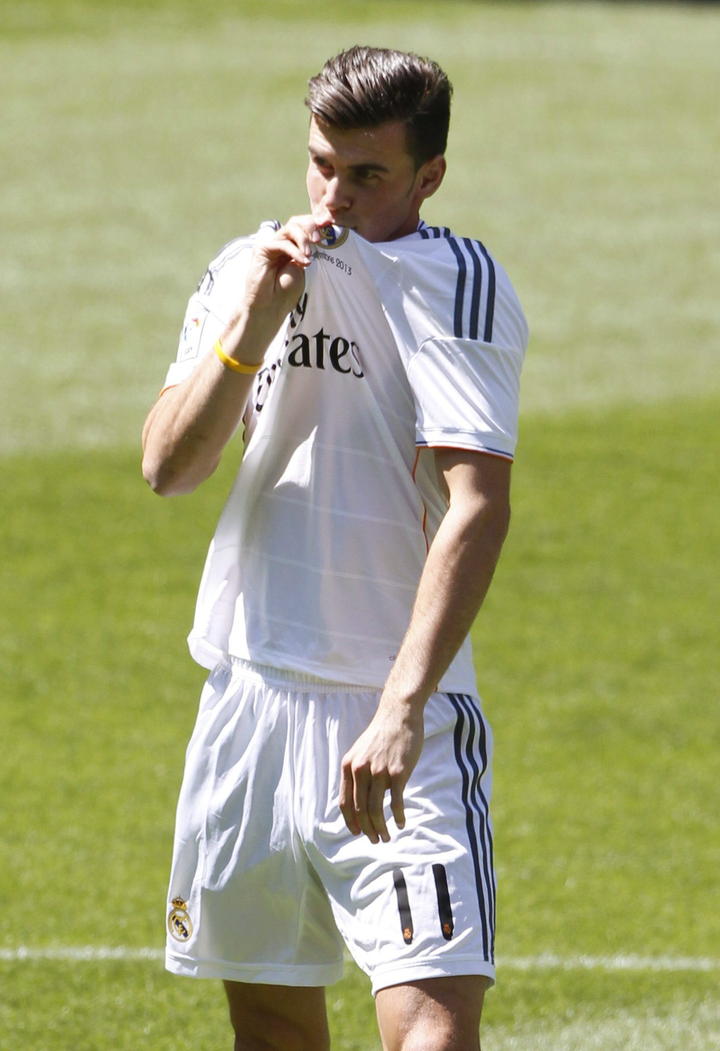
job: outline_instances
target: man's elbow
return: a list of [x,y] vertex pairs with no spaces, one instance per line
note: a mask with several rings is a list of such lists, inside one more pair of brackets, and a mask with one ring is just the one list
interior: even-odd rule
[[160,465],[155,463],[145,455],[142,461],[142,474],[144,479],[154,493],[160,496],[171,496],[177,494],[176,481],[173,472],[166,470]]
[[146,452],[143,456],[142,463],[142,474],[152,491],[159,496],[167,497],[191,494],[214,469],[200,475],[186,468],[182,469],[171,459],[159,459]]

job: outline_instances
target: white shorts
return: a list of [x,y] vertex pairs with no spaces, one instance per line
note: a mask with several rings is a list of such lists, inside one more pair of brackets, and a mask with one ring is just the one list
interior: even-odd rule
[[375,844],[349,833],[338,808],[341,757],[369,723],[379,699],[377,690],[317,682],[300,675],[235,661],[214,670],[203,691],[197,722],[187,752],[185,774],[179,800],[167,918],[167,969],[177,974],[292,986],[324,986],[342,977],[343,943],[371,979],[373,990],[432,977],[476,974],[494,979],[495,886],[489,811],[491,734],[475,696],[435,693],[426,705],[424,749],[405,789],[406,828],[398,831],[389,817],[390,842]]

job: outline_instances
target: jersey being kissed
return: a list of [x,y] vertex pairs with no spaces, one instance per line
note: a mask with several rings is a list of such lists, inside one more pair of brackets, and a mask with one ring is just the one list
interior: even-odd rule
[[[207,555],[189,645],[194,658],[209,669],[227,654],[348,684],[382,687],[407,627],[427,551],[447,505],[435,471],[432,446],[464,448],[512,459],[516,441],[519,376],[528,333],[520,306],[505,273],[480,244],[422,224],[415,234],[389,243],[371,244],[352,232],[333,228],[315,251],[300,300],[268,350],[250,395],[245,420],[246,454]],[[212,264],[188,306],[177,360],[169,369],[166,385],[181,382],[211,347],[233,313],[252,247],[252,237],[231,242]],[[476,692],[472,657],[467,639],[438,687],[444,691]]]

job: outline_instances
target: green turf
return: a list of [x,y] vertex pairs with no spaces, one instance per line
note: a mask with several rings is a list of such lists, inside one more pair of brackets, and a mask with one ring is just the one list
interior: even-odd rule
[[[446,65],[458,89],[448,182],[427,215],[482,237],[508,265],[526,305],[532,329],[510,539],[493,589],[475,631],[479,677],[496,734],[496,840],[499,881],[499,987],[488,997],[484,1045],[490,1051],[706,1049],[720,1045],[718,973],[517,967],[520,957],[720,957],[718,731],[716,447],[720,400],[716,366],[720,264],[712,172],[717,153],[718,12],[699,5],[350,2],[311,9],[293,0],[269,3],[124,2],[27,0],[2,6],[3,109],[0,283],[4,312],[0,376],[0,465],[3,483],[0,656],[2,741],[0,832],[0,951],[47,946],[160,947],[173,807],[202,672],[190,663],[184,643],[204,552],[238,452],[195,498],[161,501],[139,479],[138,429],[174,349],[185,300],[207,259],[226,239],[267,216],[301,209],[305,118],[299,99],[307,76],[335,49],[360,39],[430,52]],[[17,1051],[210,1049],[229,1045],[218,985],[169,978],[156,963],[21,961],[0,956],[0,1047]],[[336,1049],[371,1051],[377,1046],[367,982],[351,965],[328,999]]]
[[[489,997],[488,1034],[532,1033],[533,1020],[577,1025],[577,1014],[609,1025],[634,1011],[678,1020],[710,998],[718,975],[614,975],[502,972],[502,960],[549,951],[562,955],[714,956],[720,935],[716,895],[719,850],[712,833],[720,800],[712,772],[720,740],[711,698],[718,671],[710,659],[719,583],[706,569],[718,545],[718,523],[706,496],[713,472],[712,440],[718,400],[694,403],[670,433],[663,433],[664,407],[552,421],[527,421],[515,481],[515,524],[494,592],[475,629],[480,678],[497,736],[496,817],[500,904],[501,988]],[[139,480],[136,454],[95,450],[42,458],[6,458],[4,478],[15,499],[4,525],[8,561],[2,582],[11,632],[2,640],[3,672],[16,685],[2,712],[13,742],[0,787],[19,804],[2,812],[2,840],[7,844],[0,896],[13,904],[3,929],[3,945],[160,945],[172,806],[200,679],[182,646],[206,537],[227,483],[227,470],[209,484],[204,498],[160,501]],[[125,1004],[146,984],[158,1010],[126,1011],[121,1029],[129,1049],[145,1026],[162,1049],[180,1015],[189,1046],[219,1025],[215,993],[181,980],[168,984],[153,965],[83,964],[68,969],[71,994],[82,974],[93,975],[100,1001],[112,994]],[[52,983],[59,964],[8,965],[9,1026],[37,1024],[12,1007],[39,979]],[[339,1040],[356,1039],[358,1022],[346,1029],[346,1015],[356,1012],[372,1032],[370,1005],[361,1009],[352,972],[344,990],[329,994]],[[88,1005],[56,1020],[59,1034],[93,1011]],[[608,435],[627,455],[608,460]],[[703,1034],[719,1023],[708,1008]],[[103,1046],[95,1031],[81,1047]],[[119,991],[106,975],[123,976]]]
[[[114,963],[68,965],[23,963],[24,982],[17,981],[14,967],[0,964],[3,997],[0,1006],[0,1029],[7,1047],[85,1051],[105,1051],[109,1047],[132,1051],[140,1047],[160,1051],[189,1051],[228,1047],[226,1011],[219,984],[178,979],[163,973],[158,966]],[[503,991],[488,994],[483,1048],[492,1051],[661,1051],[707,1051],[717,1046],[720,1021],[716,978],[707,976],[655,976],[650,980],[635,976],[582,976],[558,983],[552,974],[520,978],[511,974],[503,980]],[[328,993],[328,1004],[334,1051],[379,1051],[365,979],[353,971]]]

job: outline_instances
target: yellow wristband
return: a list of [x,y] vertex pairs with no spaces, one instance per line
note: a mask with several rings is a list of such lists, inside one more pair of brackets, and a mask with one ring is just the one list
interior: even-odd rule
[[215,343],[213,348],[215,353],[223,365],[236,372],[246,375],[253,375],[258,372],[263,362],[251,365],[246,365],[227,355],[223,349],[219,338]]

